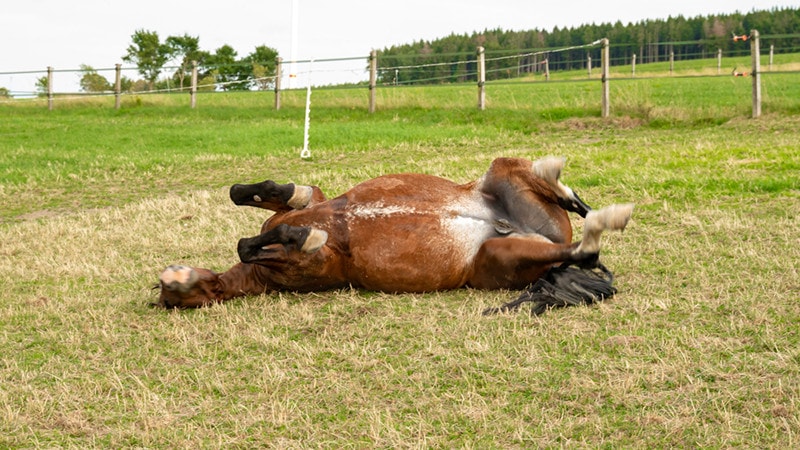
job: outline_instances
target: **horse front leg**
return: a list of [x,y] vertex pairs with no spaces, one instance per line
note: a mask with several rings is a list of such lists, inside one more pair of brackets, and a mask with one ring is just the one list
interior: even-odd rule
[[151,305],[170,309],[175,308],[193,308],[207,306],[234,298],[249,295],[257,295],[267,291],[267,287],[260,273],[263,269],[251,264],[238,263],[225,272],[218,274],[210,270],[179,265],[172,265],[168,267],[160,274],[159,281],[160,294],[158,301]]
[[234,184],[230,189],[230,197],[234,204],[239,205],[251,206],[278,212],[301,209],[323,202],[327,199],[323,192],[316,186],[297,185],[293,183],[279,184],[271,180],[267,180],[262,182],[253,184]]
[[237,251],[242,262],[246,263],[261,264],[270,261],[286,262],[293,251],[298,251],[308,255],[314,253],[324,246],[328,238],[328,233],[323,230],[310,227],[293,226],[285,224],[280,224],[254,237],[240,239],[237,246]]
[[347,285],[341,254],[334,249],[339,246],[334,242],[329,247],[329,236],[326,231],[311,227],[279,224],[257,236],[240,239],[237,249],[242,262],[254,266],[263,267],[264,273],[268,274],[269,284],[276,290],[288,290],[304,292],[342,287]]

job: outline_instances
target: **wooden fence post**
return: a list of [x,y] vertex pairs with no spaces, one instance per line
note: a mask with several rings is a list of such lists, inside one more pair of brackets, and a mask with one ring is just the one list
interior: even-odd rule
[[758,118],[761,114],[761,87],[760,80],[761,76],[760,57],[760,41],[759,32],[756,30],[751,30],[751,46],[752,68],[751,77],[752,75],[752,118]]
[[276,57],[276,61],[275,82],[274,86],[275,100],[275,105],[274,103],[275,110],[280,110],[281,106],[281,89],[282,67],[282,57]]
[[51,112],[54,108],[53,89],[53,69],[50,65],[47,68],[47,90],[48,104],[48,108]]
[[115,109],[119,110],[121,106],[121,64],[116,64],[115,67]]
[[601,59],[602,71],[602,100],[601,107],[602,109],[601,114],[603,118],[608,118],[610,114],[609,91],[609,71],[610,57],[609,42],[608,38],[604,38],[601,40],[602,44],[602,55]]
[[192,61],[191,87],[190,90],[190,105],[193,110],[196,106],[196,98],[198,87],[198,74],[197,61]]
[[636,54],[633,54],[632,57],[632,68],[631,77],[634,78],[635,78],[636,72]]
[[376,108],[376,94],[377,72],[377,50],[371,50],[369,58],[370,69],[369,84],[369,113],[371,114],[375,112]]
[[478,106],[479,110],[485,110],[485,82],[486,78],[485,65],[485,51],[484,47],[480,46],[477,48],[478,66]]
[[717,53],[717,62],[718,76],[721,72],[722,62],[722,49],[720,48]]

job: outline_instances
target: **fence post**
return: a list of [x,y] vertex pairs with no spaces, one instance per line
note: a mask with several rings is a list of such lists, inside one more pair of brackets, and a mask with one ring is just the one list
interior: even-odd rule
[[376,106],[376,94],[377,72],[377,50],[371,50],[369,58],[370,69],[369,86],[369,113],[371,114],[375,112]]
[[751,46],[752,68],[751,77],[752,75],[752,90],[753,94],[752,103],[752,118],[758,118],[761,114],[761,89],[760,80],[761,76],[760,59],[760,41],[759,32],[756,30],[751,30]]
[[773,62],[774,58],[774,44],[772,44],[770,45],[769,64],[769,71],[772,71]]
[[198,74],[197,61],[192,61],[191,87],[190,92],[190,105],[193,110],[196,106],[196,98],[198,87]]
[[485,80],[486,76],[485,71],[485,51],[484,47],[480,46],[477,48],[478,64],[478,106],[479,110],[485,110]]
[[280,110],[281,104],[281,89],[282,67],[282,57],[276,57],[276,62],[275,83],[274,87],[275,99],[275,105],[274,103],[275,110]]
[[604,38],[601,40],[602,44],[602,55],[601,59],[602,71],[602,103],[601,105],[602,109],[601,114],[603,118],[607,118],[610,114],[609,91],[609,71],[610,57],[609,42],[608,38]]
[[48,108],[51,112],[54,108],[53,97],[53,69],[50,65],[47,68],[47,86]]
[[549,58],[548,58],[544,60],[545,70],[545,81],[549,81],[550,77],[549,64]]
[[587,69],[588,77],[591,78],[592,74],[592,60],[591,56],[587,54]]
[[722,50],[723,49],[719,48],[717,54],[717,62],[718,76],[721,72],[722,62]]
[[115,67],[115,109],[119,110],[121,106],[121,64],[116,64]]
[[633,54],[632,57],[632,68],[631,77],[634,78],[635,78],[636,70],[636,58],[637,58],[636,54]]
[[674,69],[674,53],[675,52],[671,51],[669,57],[669,69],[670,75],[673,75]]

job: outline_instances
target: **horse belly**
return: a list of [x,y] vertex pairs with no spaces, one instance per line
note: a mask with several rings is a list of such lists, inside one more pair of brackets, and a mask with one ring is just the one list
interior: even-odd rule
[[350,224],[350,244],[353,281],[364,288],[390,292],[419,292],[458,288],[466,283],[474,257],[483,242],[493,235],[494,230],[488,221],[480,218],[464,216],[454,211],[442,213],[389,214],[385,216],[352,220]]

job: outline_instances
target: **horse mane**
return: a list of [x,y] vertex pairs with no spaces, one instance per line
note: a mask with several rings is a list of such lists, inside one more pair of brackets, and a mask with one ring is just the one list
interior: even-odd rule
[[482,315],[487,315],[518,310],[522,303],[532,302],[531,315],[539,315],[550,309],[570,306],[589,305],[613,297],[617,290],[613,285],[614,275],[602,264],[597,262],[590,267],[584,264],[578,265],[567,263],[552,268],[542,277],[524,291],[518,298],[499,307],[486,309]]

